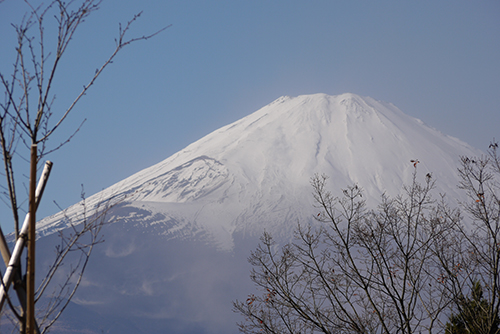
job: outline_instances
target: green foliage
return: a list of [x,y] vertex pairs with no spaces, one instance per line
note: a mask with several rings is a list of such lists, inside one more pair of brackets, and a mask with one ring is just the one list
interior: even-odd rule
[[446,325],[445,334],[490,334],[499,333],[500,320],[497,312],[495,312],[491,304],[484,298],[481,284],[477,281],[475,281],[471,292],[471,296],[466,298],[462,297],[459,306],[460,310],[458,314],[451,315],[449,321]]

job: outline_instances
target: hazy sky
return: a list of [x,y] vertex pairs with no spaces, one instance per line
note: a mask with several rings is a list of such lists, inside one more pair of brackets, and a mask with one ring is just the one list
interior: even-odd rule
[[[253,112],[283,95],[293,96],[320,92],[333,95],[350,92],[393,103],[404,112],[443,132],[484,150],[493,137],[500,139],[500,2],[495,0],[421,0],[417,1],[389,0],[233,1],[103,0],[100,10],[87,19],[75,36],[57,77],[55,108],[64,108],[113,50],[119,22],[125,23],[138,12],[144,12],[130,32],[131,38],[147,34],[171,24],[170,28],[151,40],[139,42],[124,49],[78,106],[53,142],[61,141],[86,117],[87,122],[71,143],[49,157],[55,164],[38,216],[58,212],[53,200],[65,207],[78,202],[82,183],[88,196],[168,157],[206,134]],[[27,6],[18,0],[4,0],[0,5],[0,70],[6,74],[15,56],[15,35],[10,23],[20,22]],[[6,217],[6,206],[0,209],[0,217]],[[28,164],[19,167],[27,169],[16,174],[28,174]]]

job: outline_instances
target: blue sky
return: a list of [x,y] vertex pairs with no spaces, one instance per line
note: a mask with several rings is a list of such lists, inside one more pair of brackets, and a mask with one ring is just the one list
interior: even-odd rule
[[[76,35],[58,74],[56,88],[56,108],[64,108],[112,51],[120,22],[125,24],[135,13],[144,12],[130,32],[131,38],[147,34],[171,24],[170,28],[151,40],[138,42],[124,49],[91,89],[53,140],[54,145],[73,131],[85,117],[87,122],[71,143],[49,157],[55,164],[39,213],[39,217],[58,212],[53,200],[66,207],[78,201],[82,183],[88,196],[166,158],[196,140],[216,129],[247,115],[283,95],[293,96],[320,92],[333,95],[350,92],[393,103],[406,113],[445,133],[459,138],[480,149],[486,149],[492,137],[500,138],[500,2],[492,0],[483,1],[457,0],[428,1],[376,0],[246,1],[226,1],[104,0],[99,11],[88,18]],[[20,0],[4,0],[0,5],[0,70],[6,73],[15,56],[15,35],[10,23],[19,22],[27,8]],[[0,217],[8,217],[5,205],[0,211]]]

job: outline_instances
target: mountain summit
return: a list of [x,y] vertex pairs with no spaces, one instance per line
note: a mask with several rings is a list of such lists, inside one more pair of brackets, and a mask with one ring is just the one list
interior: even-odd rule
[[[427,126],[419,120],[406,115],[393,105],[353,94],[334,95],[316,94],[293,97],[284,96],[246,117],[213,132],[165,160],[122,181],[88,199],[87,204],[95,204],[111,196],[120,197],[129,196],[120,206],[127,215],[117,214],[119,219],[142,225],[153,224],[156,232],[171,238],[201,237],[220,248],[228,250],[234,248],[234,233],[260,235],[264,229],[272,233],[290,235],[297,221],[309,220],[311,216],[311,189],[308,181],[316,173],[329,175],[332,188],[339,189],[348,185],[357,184],[366,190],[370,204],[375,204],[382,193],[398,195],[403,184],[410,182],[413,165],[410,160],[420,160],[419,170],[422,174],[431,173],[439,182],[439,191],[453,197],[458,196],[456,189],[456,170],[460,155],[476,155],[477,151],[457,139],[447,136]],[[41,221],[39,230],[42,236],[65,226],[60,214]],[[70,217],[80,209],[78,205],[68,209],[64,214]]]
[[[316,173],[330,175],[329,185],[334,195],[340,195],[343,187],[356,184],[363,188],[369,206],[374,207],[383,193],[393,196],[400,194],[404,184],[410,183],[415,166],[411,160],[419,160],[418,173],[423,179],[428,172],[436,179],[439,193],[447,193],[450,201],[460,198],[456,188],[458,182],[457,171],[460,155],[474,156],[481,153],[459,140],[445,135],[406,115],[391,104],[352,94],[333,96],[316,94],[293,97],[281,97],[253,114],[215,131],[158,164],[141,171],[87,199],[86,206],[88,211],[110,198],[117,199],[119,203],[108,212],[110,223],[103,228],[105,243],[96,247],[79,290],[73,301],[77,304],[61,322],[62,334],[68,328],[81,328],[82,321],[75,325],[75,319],[91,319],[98,331],[88,328],[88,333],[211,333],[235,333],[238,317],[231,312],[232,300],[246,298],[246,293],[255,291],[248,277],[250,269],[246,260],[263,231],[268,231],[279,240],[290,240],[298,222],[305,224],[313,220],[312,189],[308,181]],[[83,205],[77,204],[64,211],[39,222],[38,259],[53,259],[53,244],[59,241],[55,232],[68,226],[68,217],[76,222]]]

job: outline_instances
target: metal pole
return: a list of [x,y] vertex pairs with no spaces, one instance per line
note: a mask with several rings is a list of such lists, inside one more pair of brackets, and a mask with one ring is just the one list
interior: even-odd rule
[[35,249],[36,227],[36,180],[37,154],[37,145],[32,143],[31,150],[30,186],[29,197],[29,206],[30,218],[29,223],[28,246],[27,271],[27,299],[26,322],[27,334],[34,334],[35,322],[35,296]]
[[[3,283],[0,287],[0,311],[1,311],[6,298],[7,292],[13,279],[15,273],[18,268],[20,258],[28,236],[28,230],[30,218],[30,212],[26,216],[20,232],[19,237],[16,241],[16,243],[10,259],[9,264],[3,277]],[[38,206],[50,173],[53,162],[47,161],[44,168],[43,172],[38,184],[36,191],[36,205]]]

